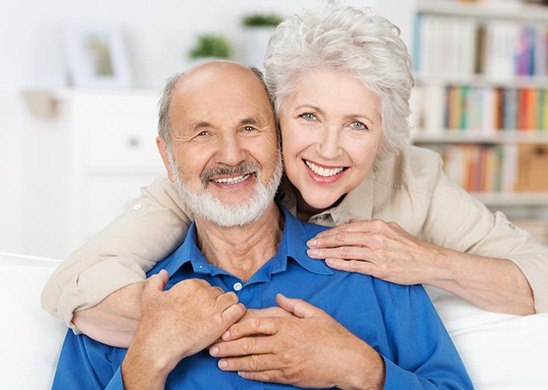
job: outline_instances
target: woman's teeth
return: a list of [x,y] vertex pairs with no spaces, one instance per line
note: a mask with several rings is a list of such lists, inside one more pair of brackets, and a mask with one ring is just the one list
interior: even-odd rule
[[244,175],[238,176],[231,178],[225,178],[217,179],[213,180],[214,182],[224,184],[235,184],[243,181],[247,179],[252,174],[248,174]]
[[306,165],[315,173],[320,176],[325,177],[330,177],[335,175],[343,171],[344,168],[342,167],[331,169],[326,169],[315,164],[309,161],[305,160]]

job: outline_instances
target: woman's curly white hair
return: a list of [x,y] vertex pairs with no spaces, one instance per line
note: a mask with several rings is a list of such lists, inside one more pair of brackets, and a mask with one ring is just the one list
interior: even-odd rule
[[383,157],[397,151],[405,143],[410,130],[407,118],[410,113],[409,100],[414,81],[411,71],[412,61],[407,49],[400,37],[400,30],[385,18],[378,15],[370,8],[358,9],[351,7],[343,7],[331,2],[318,9],[304,10],[287,18],[276,29],[270,39],[265,61],[265,81],[272,97],[277,115],[286,96],[292,92],[294,81],[309,70],[316,68],[325,68],[348,73],[356,77],[378,98],[383,131],[382,138],[383,150],[378,157]]

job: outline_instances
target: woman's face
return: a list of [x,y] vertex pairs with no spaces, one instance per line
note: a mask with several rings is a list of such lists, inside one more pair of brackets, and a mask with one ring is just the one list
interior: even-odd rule
[[296,80],[294,92],[285,98],[281,107],[279,117],[283,143],[282,150],[286,175],[300,193],[301,207],[322,211],[332,206],[343,196],[357,187],[367,175],[380,148],[381,132],[381,122],[377,98],[357,79],[351,75],[326,69],[318,69],[306,73]]

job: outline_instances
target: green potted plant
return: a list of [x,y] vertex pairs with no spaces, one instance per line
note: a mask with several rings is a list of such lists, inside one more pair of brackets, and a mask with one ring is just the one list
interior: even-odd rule
[[244,31],[245,45],[245,57],[247,65],[262,68],[270,36],[276,27],[282,20],[281,16],[271,13],[266,14],[258,13],[253,13],[242,16],[242,24]]
[[201,62],[212,59],[226,59],[230,58],[232,51],[229,41],[223,36],[218,34],[209,33],[197,36],[196,43],[190,51],[188,56],[195,62]]

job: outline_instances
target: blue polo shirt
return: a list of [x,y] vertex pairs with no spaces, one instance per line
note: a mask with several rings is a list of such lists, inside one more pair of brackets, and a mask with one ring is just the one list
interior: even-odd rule
[[[360,274],[329,269],[325,263],[308,257],[306,242],[325,228],[299,221],[284,209],[285,225],[279,248],[275,256],[268,261],[246,282],[208,263],[196,245],[196,229],[192,224],[184,242],[179,248],[149,272],[149,276],[165,269],[169,272],[170,279],[166,289],[185,279],[200,278],[226,291],[233,291],[247,308],[259,309],[275,306],[275,294],[281,293],[288,297],[302,299],[324,310],[354,334],[372,346],[384,359],[386,370],[385,389],[441,388],[468,389],[473,387],[457,351],[422,286],[401,286]],[[60,357],[52,389],[81,389],[124,388],[119,368],[128,350],[108,346],[93,340],[84,335],[76,335],[68,331]],[[168,377],[166,384],[167,389],[269,389],[296,388],[292,386],[246,380],[235,373],[221,371],[217,366],[218,358],[211,357],[205,350],[180,362]]]

